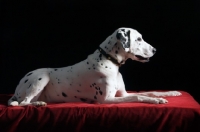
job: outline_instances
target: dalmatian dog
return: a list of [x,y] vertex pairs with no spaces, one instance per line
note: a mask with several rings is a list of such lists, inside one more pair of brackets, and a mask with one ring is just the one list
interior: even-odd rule
[[29,105],[40,106],[44,106],[48,103],[78,102],[82,102],[91,103],[96,102],[104,104],[116,103],[131,102],[142,102],[146,103],[161,104],[169,102],[161,97],[170,96],[178,96],[182,94],[178,91],[156,92],[130,93],[126,93],[125,86],[122,76],[119,71],[119,67],[124,64],[127,59],[135,60],[141,62],[148,62],[150,57],[154,56],[156,49],[149,44],[143,40],[142,35],[137,31],[133,29],[129,28],[119,28],[112,34],[106,38],[106,40],[101,43],[98,49],[96,49],[94,53],[90,55],[84,60],[74,65],[66,67],[58,68],[44,68],[35,70],[28,73],[23,77],[17,87],[13,96],[9,99],[8,104],[10,106],[22,106]]

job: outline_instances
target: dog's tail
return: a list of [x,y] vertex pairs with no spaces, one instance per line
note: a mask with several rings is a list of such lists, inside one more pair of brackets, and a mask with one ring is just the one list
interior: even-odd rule
[[14,94],[8,101],[8,106],[18,106],[19,104],[19,103],[16,96]]

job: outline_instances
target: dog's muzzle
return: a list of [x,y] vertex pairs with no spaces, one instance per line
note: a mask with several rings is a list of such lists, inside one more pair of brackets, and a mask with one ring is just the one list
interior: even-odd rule
[[[138,60],[145,61],[149,61],[149,58],[151,57],[146,57],[146,58],[142,56],[138,55],[136,55],[134,56],[138,58]],[[156,49],[154,47],[152,50],[153,55],[154,54],[156,53]]]

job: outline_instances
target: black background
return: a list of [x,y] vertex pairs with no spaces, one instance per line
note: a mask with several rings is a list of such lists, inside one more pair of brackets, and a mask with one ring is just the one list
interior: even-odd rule
[[200,103],[200,92],[198,92],[200,79],[199,72],[200,65],[199,60],[200,46],[200,41],[198,40],[200,27],[199,25],[200,9],[200,4],[199,0],[182,1],[172,0],[165,1],[157,0],[152,1],[116,0],[99,1],[89,0],[86,1],[76,0],[71,1],[67,0],[46,0],[44,1],[30,0],[10,2],[12,1],[1,2],[1,13],[2,17],[1,32],[1,37],[3,41],[1,44],[0,85],[0,93],[14,93],[15,88],[21,78],[28,72],[35,69],[47,67],[62,67],[74,64],[86,58],[88,54],[93,53],[100,43],[104,41],[106,37],[119,27],[130,27],[138,30],[143,36],[144,40],[154,46],[157,50],[157,52],[150,62],[145,64],[129,60],[122,66],[120,70],[123,76],[127,90],[134,90],[138,91],[147,90],[183,90],[188,92]]

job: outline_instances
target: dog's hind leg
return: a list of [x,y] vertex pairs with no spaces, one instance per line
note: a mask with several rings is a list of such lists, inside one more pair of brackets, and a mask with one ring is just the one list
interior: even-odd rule
[[20,99],[24,97],[25,91],[23,93],[23,85],[21,82],[17,87],[15,91],[15,93],[8,101],[8,106],[18,106],[19,104]]
[[42,75],[44,76],[40,77],[34,81],[33,82],[30,87],[31,88],[26,89],[26,94],[24,99],[20,102],[19,106],[32,105],[38,106],[42,106],[46,105],[46,103],[42,101],[37,101],[44,88],[48,83],[50,79],[48,75]]

